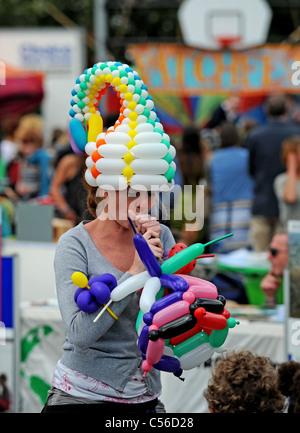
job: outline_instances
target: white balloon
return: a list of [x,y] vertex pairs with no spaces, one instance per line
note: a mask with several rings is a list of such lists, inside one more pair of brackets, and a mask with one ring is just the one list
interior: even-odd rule
[[173,160],[170,164],[170,165],[176,172],[176,164]]
[[122,144],[126,145],[131,139],[131,138],[128,134],[121,132],[117,132],[113,131],[105,135],[105,140],[107,144]]
[[149,275],[147,271],[143,272],[135,275],[122,282],[122,283],[118,285],[112,290],[111,294],[111,298],[114,302],[119,301],[127,296],[132,293],[143,288],[145,286],[146,282],[149,278]]
[[122,174],[122,172],[126,166],[126,164],[123,159],[113,158],[102,158],[96,161],[96,168],[100,173],[105,174]]
[[91,170],[86,170],[85,175],[85,179],[88,184],[93,187],[97,187],[98,186],[97,183],[96,179],[93,176],[90,171]]
[[118,125],[115,129],[115,132],[119,132],[126,133],[130,130],[130,127],[126,124],[122,124]]
[[145,115],[139,114],[136,120],[136,122],[139,124],[145,124],[147,121],[147,117]]
[[130,165],[132,168],[135,174],[154,174],[152,175],[159,174],[164,174],[168,170],[169,166],[168,162],[162,159],[134,159]]
[[123,176],[119,176],[115,174],[114,175],[104,174],[99,174],[96,180],[98,186],[105,190],[122,190],[127,189],[127,179]]
[[180,362],[180,365],[183,370],[189,370],[194,368],[198,366],[208,360],[212,356],[215,351],[209,343],[204,343],[202,344],[191,351],[183,355],[179,358]]
[[138,125],[135,129],[135,130],[137,133],[148,132],[153,132],[154,127],[153,126],[152,124],[148,123],[142,123]]
[[100,132],[102,133],[99,133],[96,139],[97,142],[99,139],[105,139],[105,132]]
[[172,145],[170,145],[169,150],[168,150],[172,157],[173,159],[176,155],[176,148]]
[[85,161],[86,167],[90,169],[92,168],[92,166],[96,163],[92,160],[91,156],[88,156]]
[[148,190],[157,190],[163,185],[168,185],[168,181],[164,175],[133,175],[131,179],[130,180],[130,185],[133,189],[138,190],[144,190],[145,188]]
[[142,114],[145,108],[144,105],[140,104],[137,104],[137,105],[134,111],[138,114]]
[[159,159],[164,157],[168,153],[168,149],[166,145],[163,143],[152,143],[150,142],[148,143],[139,144],[131,148],[130,152],[131,151],[135,158],[155,159],[155,158]]
[[162,137],[160,133],[156,132],[142,132],[144,133],[137,134],[134,139],[134,140],[137,144],[152,143],[160,143],[162,139]]
[[143,313],[149,312],[152,306],[156,299],[156,296],[161,287],[160,279],[157,277],[152,277],[147,280],[144,286],[140,299],[140,309],[141,309]]
[[96,150],[97,150],[96,142],[88,142],[85,147],[85,152],[89,155],[90,155]]
[[128,147],[122,144],[116,144],[112,145],[108,144],[104,144],[100,146],[99,145],[98,151],[101,156],[107,158],[123,158],[123,157],[127,152],[128,154]]

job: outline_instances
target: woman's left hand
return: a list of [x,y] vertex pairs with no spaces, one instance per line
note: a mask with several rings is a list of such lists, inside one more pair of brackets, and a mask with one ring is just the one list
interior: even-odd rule
[[148,214],[142,214],[144,215],[137,216],[135,221],[135,225],[138,233],[142,234],[143,235],[149,230],[151,230],[157,233],[157,236],[160,236],[162,230],[160,224],[156,219],[155,217],[152,217]]

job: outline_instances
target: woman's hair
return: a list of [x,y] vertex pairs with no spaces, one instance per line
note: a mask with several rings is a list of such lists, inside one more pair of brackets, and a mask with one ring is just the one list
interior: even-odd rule
[[43,141],[43,122],[41,117],[37,114],[29,114],[23,116],[20,120],[18,127],[15,133],[15,138],[21,142],[31,142],[35,143],[38,147],[42,147]]
[[82,178],[84,186],[87,192],[87,196],[86,201],[87,209],[92,217],[95,218],[98,216],[97,213],[97,208],[99,204],[103,199],[104,198],[97,195],[98,187],[93,187],[89,185],[85,179],[85,178],[84,174]]
[[293,135],[283,141],[282,150],[282,160],[284,165],[286,166],[287,162],[287,155],[291,152],[297,153],[297,152],[300,147],[300,135]]
[[288,413],[300,413],[300,363],[295,361],[289,361],[281,364],[278,368],[278,376],[279,388],[283,395],[289,398],[289,402]]
[[210,410],[216,413],[280,413],[284,411],[285,407],[285,398],[279,390],[276,371],[267,357],[254,355],[249,351],[244,350],[238,353],[234,352],[217,361],[212,377],[204,394],[209,406]]

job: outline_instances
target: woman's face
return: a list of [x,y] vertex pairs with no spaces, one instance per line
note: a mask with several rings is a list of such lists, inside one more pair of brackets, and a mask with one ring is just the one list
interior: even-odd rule
[[98,218],[103,219],[109,219],[114,220],[124,227],[130,228],[128,216],[134,221],[138,215],[148,214],[155,201],[155,193],[150,191],[135,191],[130,188],[126,190],[120,191],[102,191],[100,196],[105,198],[105,205],[103,202],[101,207],[105,206],[101,213],[99,214]]

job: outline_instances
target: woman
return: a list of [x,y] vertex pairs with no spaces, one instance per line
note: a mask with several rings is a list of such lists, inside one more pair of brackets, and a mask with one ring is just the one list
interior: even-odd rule
[[151,197],[144,191],[138,199],[127,192],[106,192],[100,190],[102,197],[97,196],[97,188],[88,187],[87,207],[95,219],[91,221],[84,221],[63,235],[58,243],[55,259],[56,284],[58,300],[61,312],[67,331],[66,341],[63,347],[63,354],[55,369],[52,388],[43,412],[96,411],[98,414],[112,412],[155,412],[161,388],[159,372],[154,369],[144,378],[140,369],[142,361],[140,352],[137,346],[137,335],[135,329],[135,324],[139,309],[139,291],[117,302],[112,303],[110,309],[118,317],[117,321],[106,311],[96,323],[92,323],[99,311],[90,314],[84,313],[78,308],[74,300],[74,294],[77,289],[71,280],[72,272],[81,271],[89,278],[105,273],[112,273],[119,283],[145,270],[133,244],[133,231],[128,221],[128,214],[135,222],[136,230],[144,236],[157,259],[161,260],[164,249],[170,249],[175,242],[169,229],[165,225],[160,225],[154,217],[150,218],[147,213],[151,207]]
[[216,150],[211,159],[209,166],[208,180],[210,184],[211,196],[210,233],[210,238],[217,238],[233,231],[234,236],[219,243],[215,247],[215,252],[228,252],[235,249],[250,246],[249,229],[253,192],[253,183],[248,172],[248,161],[249,155],[247,149],[240,147],[240,141],[238,132],[235,126],[225,122],[220,129],[220,149]]
[[279,175],[275,178],[274,187],[278,200],[280,213],[280,220],[284,229],[287,229],[287,224],[288,220],[299,220],[300,216],[300,136],[292,136],[283,142],[282,156],[283,162],[287,171]]

